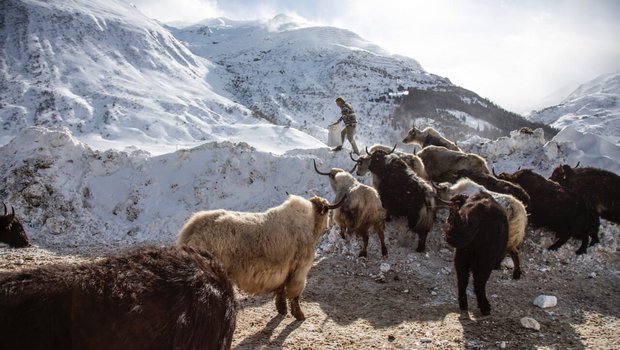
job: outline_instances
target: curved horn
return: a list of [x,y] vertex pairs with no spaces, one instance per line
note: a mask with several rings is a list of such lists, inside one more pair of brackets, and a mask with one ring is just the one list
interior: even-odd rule
[[11,209],[10,220],[12,221],[14,219],[15,215],[14,207],[12,205],[11,207],[12,211]]
[[353,173],[359,164],[360,163],[356,163],[353,168],[349,171],[352,175]]
[[314,168],[317,173],[321,175],[331,176],[330,175],[332,174],[328,173],[324,173],[318,170],[316,163],[316,161],[317,160],[313,159]]
[[2,215],[7,215],[7,208],[5,203],[3,201],[4,210],[4,214]]
[[437,196],[435,199],[439,202],[447,206],[448,207],[453,207],[455,206],[454,203],[453,203],[449,201],[444,200],[441,198]]
[[350,158],[355,162],[359,162],[359,156],[358,159],[355,159],[352,155],[353,152],[349,152]]
[[347,195],[344,195],[343,197],[338,203],[334,204],[329,204],[327,207],[332,210],[337,208],[341,206],[344,202],[347,197]]
[[366,145],[365,150],[367,154],[367,155],[371,155],[370,154],[368,150],[368,148]]
[[494,167],[492,167],[492,172],[493,176],[497,177],[497,174],[495,172]]
[[580,161],[578,161],[576,165],[575,164],[574,168],[578,168],[580,164]]
[[395,150],[397,146],[397,144],[395,144],[392,150],[386,154],[392,154]]

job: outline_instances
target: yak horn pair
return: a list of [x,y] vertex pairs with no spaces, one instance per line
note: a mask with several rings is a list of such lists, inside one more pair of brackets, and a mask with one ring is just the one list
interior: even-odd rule
[[[397,144],[395,144],[392,150],[386,153],[387,155],[392,154],[395,150],[397,146]],[[367,145],[365,149],[367,154],[370,155],[371,155],[369,151]]]
[[[11,212],[10,216],[11,220],[14,218],[15,214],[14,208],[15,207],[11,206]],[[6,216],[8,212],[7,208],[5,203],[3,203],[4,209],[4,216]]]
[[[322,175],[326,176],[330,176],[332,178],[335,176],[330,172],[322,172],[317,168],[316,161],[317,160],[313,159],[313,163],[315,171],[319,174]],[[353,170],[354,172],[358,164],[354,164],[356,165],[348,172],[353,173]]]

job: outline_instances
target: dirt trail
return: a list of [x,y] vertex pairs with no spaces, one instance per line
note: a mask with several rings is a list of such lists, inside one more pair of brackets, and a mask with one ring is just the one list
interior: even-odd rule
[[[590,248],[587,256],[574,256],[579,242],[571,241],[557,252],[549,252],[543,249],[551,243],[551,232],[529,229],[521,253],[524,274],[521,280],[511,280],[511,270],[505,268],[493,272],[486,289],[492,306],[491,316],[481,317],[470,285],[469,314],[460,314],[456,297],[456,279],[452,266],[452,252],[445,243],[437,227],[430,233],[427,253],[415,253],[413,236],[401,233],[405,224],[397,222],[387,226],[389,258],[382,260],[377,239],[371,237],[368,258],[357,258],[358,246],[357,240],[343,241],[334,231],[325,236],[320,243],[315,266],[311,269],[301,305],[307,319],[300,323],[290,315],[278,316],[271,296],[247,296],[239,293],[240,309],[232,348],[242,349],[502,349],[620,349],[620,252],[613,247],[620,231],[617,226],[605,222],[601,247]],[[41,248],[16,249],[0,248],[0,270],[10,270],[62,261],[77,262],[100,256],[115,247]],[[557,306],[546,309],[537,308],[531,303],[540,294],[555,295],[558,300]],[[540,323],[540,332],[527,329],[520,325],[521,317],[532,317]]]

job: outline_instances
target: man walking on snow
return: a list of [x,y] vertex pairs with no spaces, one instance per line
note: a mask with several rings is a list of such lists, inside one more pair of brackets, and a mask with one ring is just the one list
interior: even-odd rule
[[[347,104],[341,96],[336,99],[336,103],[341,110],[341,117],[335,122],[330,125],[337,125],[340,121],[344,121],[345,127],[341,132],[341,140],[343,145],[346,136],[347,139],[350,143],[353,149],[353,152],[359,155],[359,151],[354,138],[356,127],[357,122],[355,113],[352,107],[348,103]],[[342,145],[341,145],[334,148],[333,150],[338,151],[342,149]]]

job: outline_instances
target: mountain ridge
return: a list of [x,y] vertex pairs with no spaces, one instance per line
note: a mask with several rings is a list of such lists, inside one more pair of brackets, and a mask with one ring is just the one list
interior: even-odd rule
[[[295,18],[280,16],[265,20],[237,21],[224,18],[210,19],[180,28],[165,26],[143,15],[133,7],[115,0],[103,4],[80,0],[49,3],[37,0],[8,0],[2,3],[0,78],[3,128],[0,132],[0,143],[6,143],[22,128],[33,125],[66,127],[82,140],[103,148],[134,146],[162,153],[211,141],[244,141],[258,147],[270,142],[276,145],[281,134],[297,143],[280,145],[272,151],[283,152],[288,148],[325,147],[323,140],[327,139],[327,125],[339,118],[340,112],[333,101],[340,95],[353,105],[360,121],[357,138],[360,146],[378,143],[397,144],[412,124],[429,124],[459,140],[475,135],[488,137],[507,136],[511,127],[530,126],[526,120],[505,111],[470,91],[452,84],[449,79],[425,71],[416,59],[392,54],[348,30],[297,22]],[[447,127],[430,115],[412,116],[399,112],[409,92],[444,91],[463,103],[451,109],[436,105],[434,109],[443,109],[442,118],[451,118],[452,126]],[[517,120],[508,127],[498,125],[506,121],[487,118],[487,114]],[[263,130],[261,142],[255,142],[253,129]],[[552,129],[547,129],[546,137],[554,136]],[[494,133],[480,132],[494,128],[499,130]],[[449,133],[454,129],[463,129],[457,133]]]

